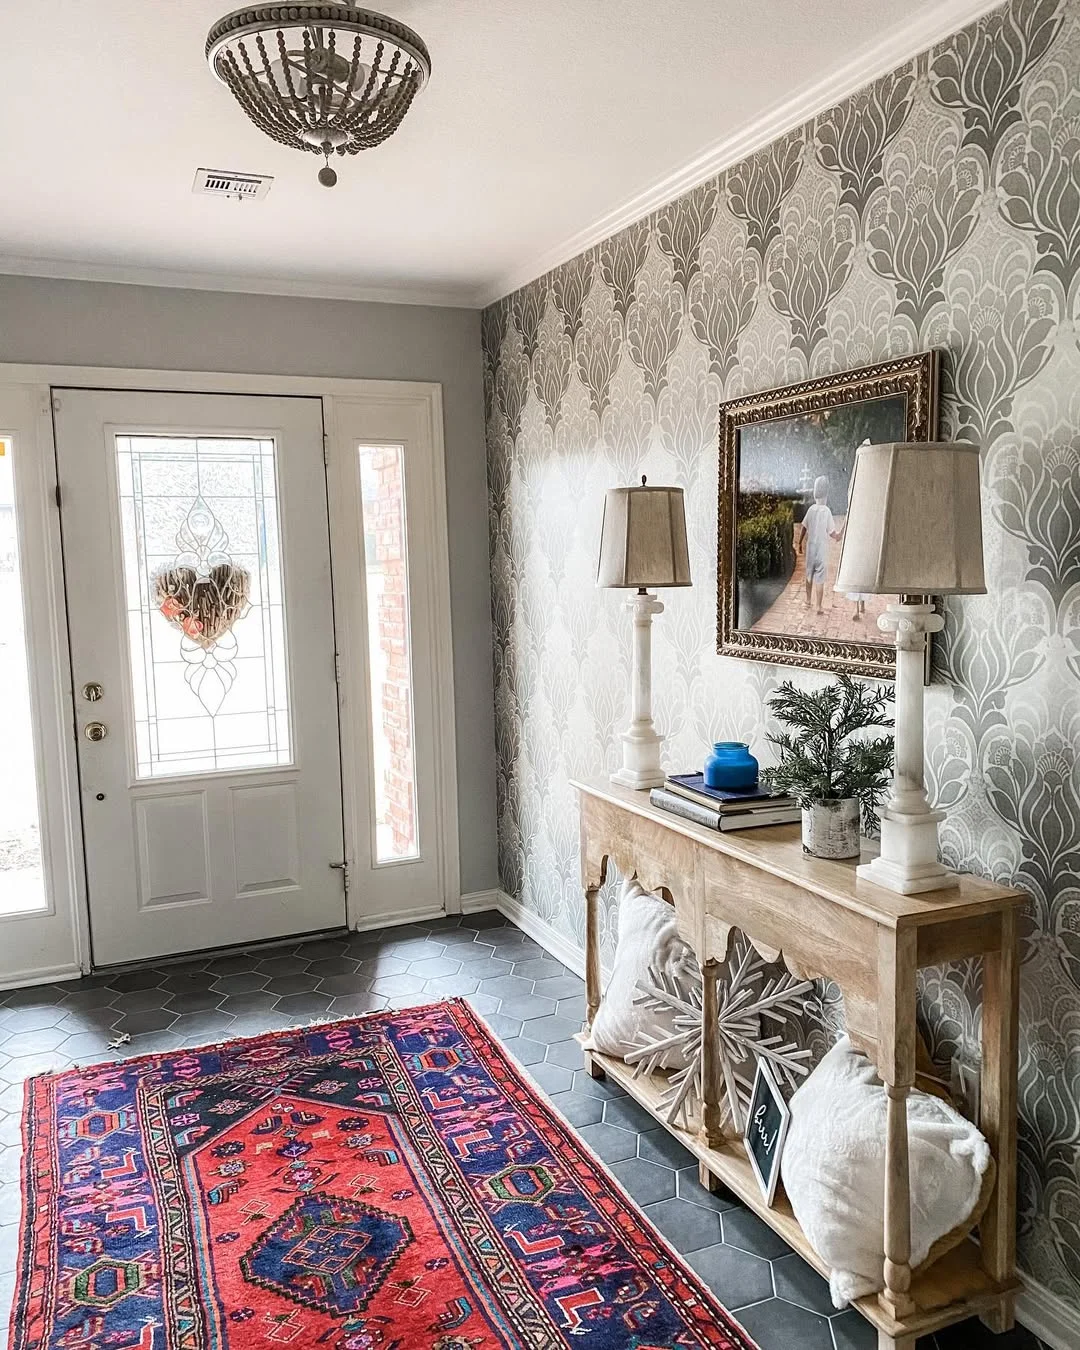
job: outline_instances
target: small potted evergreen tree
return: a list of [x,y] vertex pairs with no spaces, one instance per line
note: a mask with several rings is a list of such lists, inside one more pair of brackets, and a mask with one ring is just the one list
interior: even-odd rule
[[818,857],[842,859],[860,854],[860,813],[863,827],[869,833],[878,828],[877,803],[889,785],[893,759],[893,737],[860,735],[874,728],[892,728],[893,722],[886,712],[893,694],[886,686],[872,687],[841,674],[836,682],[814,691],[800,689],[788,680],[781,684],[768,700],[769,710],[787,728],[766,737],[779,753],[779,763],[762,771],[761,780],[772,792],[793,796],[802,809],[803,850]]

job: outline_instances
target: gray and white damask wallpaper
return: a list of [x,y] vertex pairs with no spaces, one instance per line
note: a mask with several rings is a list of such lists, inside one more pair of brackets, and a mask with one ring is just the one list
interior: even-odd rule
[[[654,624],[655,709],[670,769],[693,769],[715,738],[746,738],[764,752],[764,698],[789,671],[715,656],[717,406],[721,399],[936,346],[947,352],[943,434],[982,445],[988,594],[951,604],[928,706],[929,769],[950,864],[1020,885],[1029,892],[1022,980],[1020,1250],[1023,1268],[1060,1295],[1080,1301],[1080,69],[1080,0],[1016,0],[757,154],[484,312],[495,662],[501,885],[568,939],[581,940],[574,776],[602,775],[617,763],[616,737],[629,717],[630,624],[621,593],[594,588],[603,491],[641,475],[686,488],[694,588],[661,593],[667,611]],[[978,1054],[977,970],[960,967],[927,974],[922,1008],[936,1055]]]

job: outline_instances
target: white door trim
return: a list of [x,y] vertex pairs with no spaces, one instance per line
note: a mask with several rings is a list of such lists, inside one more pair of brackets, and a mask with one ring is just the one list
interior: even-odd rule
[[[333,436],[335,399],[413,400],[426,406],[431,442],[432,540],[435,563],[432,601],[438,666],[436,686],[438,734],[432,764],[423,766],[434,774],[439,788],[437,829],[444,910],[457,913],[460,907],[460,875],[456,751],[442,391],[437,382],[384,380],[15,363],[0,363],[0,392],[21,389],[38,410],[33,439],[49,506],[56,475],[50,408],[51,386],[123,390],[313,396],[322,398],[326,433]],[[89,928],[86,904],[82,830],[78,806],[76,751],[62,571],[59,565],[59,523],[51,509],[43,523],[51,559],[46,637],[36,636],[60,673],[55,722],[63,771],[65,845],[72,867],[64,882],[68,893],[52,918],[68,930],[65,946],[70,956],[50,969],[29,969],[0,983],[10,985],[62,978],[89,968]],[[343,757],[355,760],[368,751],[366,716],[359,721],[339,691]],[[369,837],[368,802],[345,790],[345,837],[348,856],[357,857],[357,840]],[[361,921],[354,890],[347,911],[351,928]],[[335,579],[335,610],[342,623],[339,591],[345,579]]]

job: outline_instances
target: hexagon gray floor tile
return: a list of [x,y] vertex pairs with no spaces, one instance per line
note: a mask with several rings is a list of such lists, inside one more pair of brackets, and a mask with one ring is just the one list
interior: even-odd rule
[[[762,1350],[876,1350],[876,1335],[858,1312],[833,1310],[825,1283],[731,1195],[712,1195],[698,1183],[696,1161],[616,1086],[585,1074],[573,1035],[582,1023],[584,983],[498,913],[492,912],[228,955],[145,968],[0,995],[0,1326],[7,1326],[18,1229],[18,1146],[23,1080],[27,1075],[134,1054],[157,1052],[268,1030],[463,995],[653,1222],[757,1340]],[[918,1342],[918,1350],[1040,1350],[1040,1341],[1023,1331],[992,1338],[976,1322]],[[131,1041],[111,1050],[109,1042],[127,1031]]]

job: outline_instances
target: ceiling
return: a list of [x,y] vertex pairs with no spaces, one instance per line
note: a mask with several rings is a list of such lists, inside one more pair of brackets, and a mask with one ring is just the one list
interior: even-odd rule
[[[252,126],[204,63],[205,31],[228,7],[228,0],[54,0],[41,8],[0,0],[0,184],[0,270],[289,293],[470,304],[484,303],[539,274],[993,7],[982,0],[668,0],[385,0],[389,13],[418,30],[430,49],[434,73],[397,133],[380,148],[337,162],[339,185],[328,191],[315,181],[320,159],[278,146]],[[192,196],[192,178],[198,167],[274,174],[272,191],[259,203]]]

